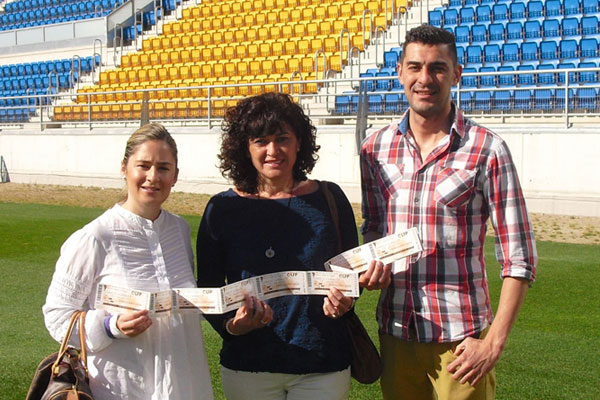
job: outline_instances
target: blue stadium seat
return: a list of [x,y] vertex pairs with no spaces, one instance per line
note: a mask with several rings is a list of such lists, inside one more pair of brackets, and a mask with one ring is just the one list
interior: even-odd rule
[[507,33],[507,37],[510,41],[514,41],[516,39],[523,39],[523,28],[521,23],[519,22],[511,22],[507,24],[506,29]]
[[584,14],[594,14],[599,12],[600,10],[600,5],[598,1],[599,0],[583,0],[582,3],[582,10]]
[[449,6],[452,7],[459,7],[463,5],[463,1],[461,0],[450,0],[449,2]]
[[584,35],[594,35],[598,34],[598,18],[595,16],[586,16],[581,19],[581,33]]
[[[504,87],[510,87],[515,86],[515,75],[513,74],[499,74],[498,76],[498,80],[499,86]],[[498,72],[504,72],[515,71],[514,67],[510,65],[503,65],[497,68]]]
[[572,59],[577,58],[577,43],[576,41],[571,39],[572,40],[562,40],[560,43],[560,58],[564,60],[565,59]]
[[526,7],[525,3],[519,2],[512,2],[509,7],[510,13],[510,17],[511,21],[521,20],[525,20],[526,18]]
[[461,92],[460,95],[460,103],[459,108],[466,112],[472,111],[473,107],[473,96],[472,92]]
[[397,64],[400,59],[399,54],[397,51],[393,50],[389,50],[384,53],[384,67],[391,68],[395,68]]
[[553,90],[549,89],[539,89],[534,91],[533,107],[535,110],[548,111],[554,108],[553,103],[554,94]]
[[538,59],[538,50],[539,52],[538,46],[536,42],[523,42],[521,45],[521,60],[526,61],[534,61]]
[[464,6],[466,7],[461,8],[460,11],[460,23],[463,24],[473,24],[475,21],[475,12],[474,8],[468,7]]
[[476,9],[476,17],[477,23],[486,22],[488,22],[492,20],[492,13],[491,9],[489,5],[477,5],[475,11]]
[[530,19],[544,16],[544,6],[543,2],[538,0],[539,1],[528,1],[527,4],[527,13],[528,19]]
[[482,46],[486,44],[487,44],[487,35],[488,33],[487,26],[482,24],[476,24],[471,27],[471,34],[472,44],[478,44]]
[[436,10],[429,11],[428,15],[429,17],[429,24],[433,26],[440,27],[442,26],[442,14],[441,10],[435,9]]
[[471,46],[467,46],[466,52],[467,58],[467,63],[469,64],[473,64],[482,63],[482,50],[481,46],[477,45],[469,45]]
[[598,43],[595,38],[585,38],[580,41],[579,49],[580,48],[579,56],[583,58],[592,58],[598,56]]
[[583,88],[579,88],[575,89],[574,96],[576,100],[576,108],[580,111],[595,111],[598,107],[598,96],[596,88],[590,88],[587,87]]
[[518,61],[520,60],[519,55],[519,48],[518,44],[509,42],[502,45],[502,62]]
[[545,40],[540,43],[540,58],[543,60],[554,60],[558,58],[558,46],[556,41],[550,40]]
[[562,4],[560,0],[546,0],[545,4],[546,14],[546,18],[554,16],[559,16],[563,15],[562,6]]
[[524,27],[525,34],[525,38],[530,39],[534,39],[541,38],[541,26],[539,21],[537,20],[529,20],[531,21],[526,21]]
[[349,108],[350,96],[346,95],[338,95],[335,99],[335,113],[338,114],[346,115],[350,112]]
[[531,109],[531,90],[524,90],[514,90],[514,99],[513,103],[516,110],[522,110],[526,111]]
[[544,20],[542,25],[543,37],[546,38],[556,37],[560,37],[560,23],[558,19],[547,19],[545,20]]
[[[598,83],[598,73],[595,71],[585,71],[583,72],[579,72],[578,77],[578,82],[584,84],[591,84]],[[577,68],[595,68],[597,67],[596,63],[592,62],[580,62]]]
[[456,26],[458,23],[458,11],[455,9],[448,9],[444,10],[443,15],[444,27],[449,26]]
[[500,44],[505,41],[506,38],[504,25],[499,23],[493,23],[488,26],[489,35],[489,42],[492,43],[496,42],[494,43]]
[[508,5],[506,4],[495,4],[492,8],[492,13],[493,21],[495,22],[504,21],[508,21],[509,13]]
[[[496,75],[481,75],[480,77],[480,81],[479,86],[482,87],[495,87],[496,85]],[[481,73],[495,73],[496,71],[495,67],[489,66],[484,66],[479,69],[480,74]]]
[[[361,81],[361,87],[365,89],[369,92],[374,91],[374,86],[375,88],[374,81],[372,80],[363,80],[365,81]],[[361,78],[374,77],[374,73],[368,72],[364,72],[359,75]]]
[[467,74],[476,73],[478,69],[471,67],[467,67],[463,69],[463,74],[461,77],[461,85],[466,88],[473,88],[477,87],[477,77],[473,75],[474,76],[468,75],[464,75]]
[[474,97],[474,109],[478,111],[491,111],[492,96],[489,91],[476,91]]
[[455,34],[456,42],[458,43],[462,43],[469,44],[471,40],[470,36],[470,26],[468,25],[458,25],[455,30]]
[[[554,85],[557,83],[556,79],[556,75],[553,73],[541,73],[537,75],[537,83],[542,86],[547,85]],[[555,68],[553,64],[547,63],[549,64],[540,64],[537,66],[537,70],[554,70]]]
[[[391,80],[389,79],[379,79],[377,80],[376,81],[376,91],[387,91],[391,89]],[[392,74],[387,70],[383,70],[376,73],[374,77],[378,77],[383,78],[392,76]]]
[[[517,75],[517,81],[520,87],[521,86],[526,86],[535,85],[535,81],[534,74],[526,74],[522,73]],[[517,71],[532,71],[535,69],[533,65],[529,64],[522,64],[517,67]]]
[[392,93],[390,93],[385,95],[385,113],[388,114],[396,114],[400,113],[400,94]]
[[569,36],[577,36],[581,34],[579,20],[576,18],[566,18],[562,20],[562,35],[566,37]]
[[565,15],[577,15],[581,14],[581,6],[579,0],[564,0],[563,5],[563,11]]
[[[556,66],[558,70],[563,69],[573,69],[575,68],[575,64],[571,62],[566,62],[564,63],[560,63]],[[574,71],[568,73],[569,77],[569,83],[575,83],[577,79],[576,77],[576,73]],[[560,84],[564,84],[565,82],[565,73],[559,73],[558,76],[558,83]]]
[[466,63],[465,54],[465,48],[461,46],[457,46],[457,55],[458,63],[462,65],[463,65]]
[[368,107],[369,113],[372,113],[379,114],[384,112],[383,101],[383,99],[381,95],[368,95]]
[[487,44],[489,45],[485,45],[483,50],[484,52],[484,59],[485,63],[493,63],[500,62],[500,46],[497,44]]

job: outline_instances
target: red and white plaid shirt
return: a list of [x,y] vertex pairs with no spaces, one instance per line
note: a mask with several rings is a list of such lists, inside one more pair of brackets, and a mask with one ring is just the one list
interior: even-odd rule
[[413,135],[409,132],[408,111],[400,121],[372,134],[363,143],[361,153],[363,212],[364,222],[362,232],[377,232],[385,235],[416,226],[422,238],[423,252],[394,266],[393,282],[388,289],[382,290],[377,313],[380,332],[405,340],[417,340],[421,342],[452,342],[480,333],[492,320],[483,248],[488,216],[496,231],[496,256],[502,266],[501,277],[523,278],[531,281],[535,279],[537,256],[534,236],[517,175],[508,147],[498,135],[465,118],[453,104],[454,119],[450,132],[422,163]]

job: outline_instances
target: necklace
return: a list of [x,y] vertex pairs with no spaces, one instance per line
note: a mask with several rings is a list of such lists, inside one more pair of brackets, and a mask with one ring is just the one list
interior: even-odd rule
[[[284,221],[284,217],[286,213],[289,209],[292,197],[293,192],[296,186],[296,185],[295,181],[294,184],[291,189],[289,195],[286,207],[283,210],[281,214],[282,214],[280,220],[281,224],[279,225],[285,226]],[[276,254],[275,250],[274,250],[272,245],[271,245],[265,250],[264,254],[267,259],[272,259]],[[260,198],[260,193],[259,196]]]

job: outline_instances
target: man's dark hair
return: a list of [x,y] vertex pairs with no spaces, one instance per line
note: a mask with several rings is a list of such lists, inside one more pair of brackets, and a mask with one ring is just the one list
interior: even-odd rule
[[458,63],[455,35],[443,29],[429,25],[421,25],[410,30],[407,34],[404,42],[401,61],[403,61],[407,45],[411,43],[419,43],[429,45],[437,45],[444,44],[448,46],[452,59],[455,65]]
[[301,107],[288,95],[280,93],[266,93],[241,100],[234,107],[227,109],[222,126],[222,139],[221,150],[218,156],[220,163],[219,167],[224,177],[231,179],[236,187],[244,192],[254,194],[258,189],[258,173],[252,163],[248,148],[249,140],[260,137],[287,133],[290,128],[299,141],[300,146],[292,173],[295,181],[299,182],[307,179],[307,174],[311,172],[318,158],[317,153],[320,147],[316,142],[316,129]]

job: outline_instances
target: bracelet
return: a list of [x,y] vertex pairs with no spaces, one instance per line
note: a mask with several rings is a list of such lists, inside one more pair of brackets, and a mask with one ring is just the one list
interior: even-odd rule
[[233,336],[240,336],[240,334],[236,334],[231,331],[229,325],[230,322],[233,322],[233,318],[231,318],[225,322],[225,329],[227,332],[228,333]]

